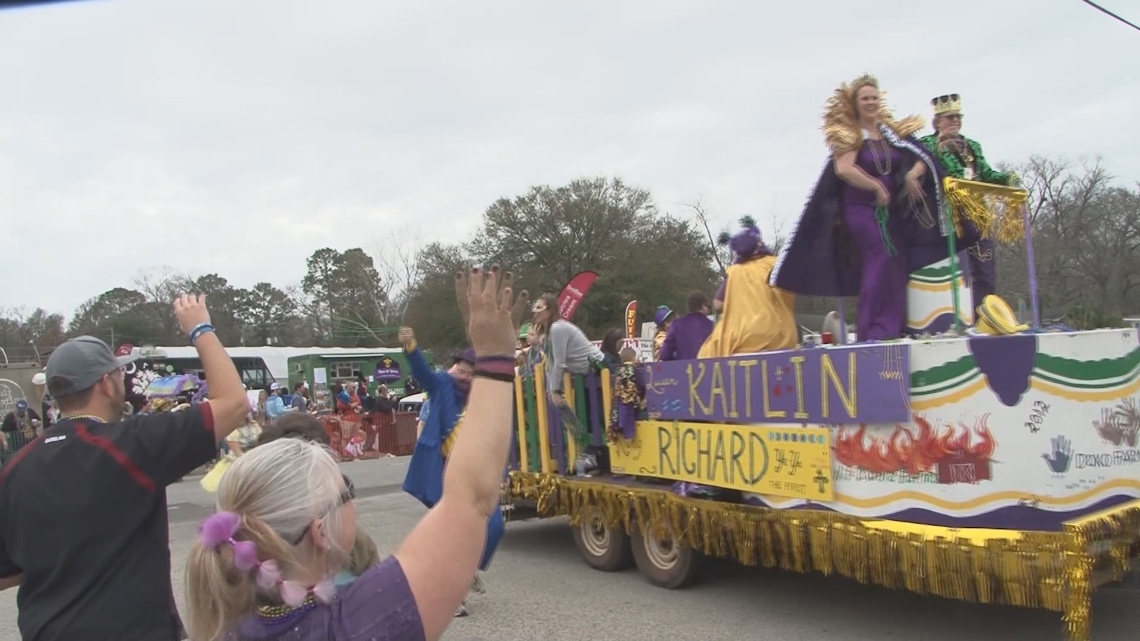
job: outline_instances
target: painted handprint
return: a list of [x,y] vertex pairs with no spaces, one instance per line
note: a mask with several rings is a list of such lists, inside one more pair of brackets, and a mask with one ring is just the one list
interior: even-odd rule
[[1051,439],[1052,449],[1052,455],[1042,453],[1042,457],[1046,462],[1053,473],[1060,474],[1067,472],[1071,463],[1072,451],[1071,442],[1063,436],[1058,436]]

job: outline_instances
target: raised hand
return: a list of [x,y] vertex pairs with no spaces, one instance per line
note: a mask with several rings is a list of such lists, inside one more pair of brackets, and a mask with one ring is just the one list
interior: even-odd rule
[[[470,322],[470,305],[468,297],[469,278],[464,272],[458,272],[456,276],[456,296],[464,327],[468,329]],[[530,313],[529,293],[523,289],[518,295],[511,310],[511,321],[516,334],[524,317]],[[513,275],[507,272],[507,276],[511,278],[511,284],[513,287]],[[471,340],[469,333],[467,338]],[[494,269],[498,269],[497,265]]]
[[173,301],[173,310],[182,332],[188,335],[194,328],[203,323],[210,323],[210,317],[206,305],[206,299],[204,295],[192,294],[182,294]]
[[[512,319],[513,307],[513,275],[508,272],[503,274],[498,266],[493,266],[487,274],[478,268],[473,268],[469,274],[457,274],[457,299],[467,302],[467,314],[465,318],[468,336],[477,355],[481,357],[498,356],[513,356],[516,343],[516,331]],[[500,278],[503,285],[500,291]],[[461,310],[464,303],[460,302]]]
[[415,342],[415,337],[413,328],[406,327],[401,327],[398,333],[398,339],[401,344],[406,347]]

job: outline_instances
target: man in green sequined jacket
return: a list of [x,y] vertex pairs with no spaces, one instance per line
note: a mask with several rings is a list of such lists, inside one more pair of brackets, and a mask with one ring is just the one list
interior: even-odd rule
[[[997,171],[986,161],[980,143],[960,134],[962,119],[960,94],[949,94],[937,97],[931,100],[934,112],[933,127],[936,133],[920,138],[921,142],[939,162],[946,175],[956,178],[1000,185],[1014,186],[1018,181],[1016,174]],[[995,248],[992,238],[984,238],[975,245],[968,248],[969,275],[974,309],[978,307],[986,295],[994,294],[996,279]]]

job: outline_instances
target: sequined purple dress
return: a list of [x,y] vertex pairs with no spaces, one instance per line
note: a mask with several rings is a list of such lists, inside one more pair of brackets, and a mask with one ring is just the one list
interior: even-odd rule
[[[908,269],[908,250],[906,229],[901,216],[891,216],[886,225],[894,252],[888,252],[883,233],[875,216],[875,193],[847,184],[844,189],[842,198],[844,223],[862,258],[858,303],[857,332],[859,341],[893,339],[901,336],[906,325]],[[856,165],[890,191],[890,175],[892,167],[902,165],[905,152],[884,141],[866,140],[856,156]]]
[[405,574],[395,557],[390,557],[364,573],[351,584],[339,592],[335,601],[329,605],[313,604],[293,611],[285,616],[272,620],[254,616],[241,621],[238,632],[229,637],[229,641],[423,641],[425,637],[420,615]]
[[[914,136],[901,137],[885,126],[880,126],[883,142],[864,141],[857,152],[856,164],[886,187],[891,197],[886,227],[891,243],[886,245],[875,214],[874,193],[849,186],[835,173],[833,157],[828,159],[800,217],[787,240],[769,279],[772,285],[800,295],[832,297],[858,296],[858,336],[861,341],[899,338],[906,326],[906,288],[910,273],[948,257],[948,235],[953,232],[942,213],[946,207],[941,189],[941,168]],[[906,175],[919,162],[927,167],[920,182],[924,197],[914,201],[905,194]],[[977,229],[963,223],[964,231],[957,239],[959,248],[977,243]]]

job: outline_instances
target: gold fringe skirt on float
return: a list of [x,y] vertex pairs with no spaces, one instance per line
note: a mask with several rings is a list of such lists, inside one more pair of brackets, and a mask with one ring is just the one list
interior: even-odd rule
[[974,224],[985,238],[993,238],[1004,244],[1012,244],[1022,241],[1025,236],[1025,226],[1023,210],[1028,200],[1028,193],[1025,189],[946,177],[943,182],[945,198],[955,214],[954,219],[957,232],[962,233],[961,220],[965,219]]
[[569,516],[574,524],[586,513],[597,512],[609,527],[632,531],[633,521],[647,526],[652,535],[662,537],[674,532],[678,541],[706,554],[733,559],[745,565],[841,575],[866,584],[979,603],[1012,605],[1063,612],[1068,636],[1075,641],[1087,641],[1090,633],[1091,595],[1095,585],[1124,577],[1140,543],[1140,500],[1066,523],[1062,532],[1031,532],[983,529],[960,529],[854,517],[821,510],[783,510],[681,497],[666,489],[613,482],[588,481],[545,474],[513,471],[509,479],[512,498],[535,501],[540,516]]

